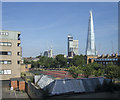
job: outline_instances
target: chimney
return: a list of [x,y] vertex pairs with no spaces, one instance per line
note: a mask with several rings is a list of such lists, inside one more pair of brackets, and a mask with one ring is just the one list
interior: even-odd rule
[[116,57],[119,55],[116,53],[115,56]]
[[104,54],[102,54],[101,56],[103,59],[104,55]]
[[114,54],[111,54],[112,57],[114,57]]
[[105,56],[109,57],[109,54],[108,54]]

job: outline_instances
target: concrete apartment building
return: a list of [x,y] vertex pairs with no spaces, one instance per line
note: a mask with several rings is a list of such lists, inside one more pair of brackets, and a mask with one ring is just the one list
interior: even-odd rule
[[22,52],[20,45],[21,44],[20,37],[20,32],[16,31],[7,31],[3,30],[5,31],[0,31],[0,67],[1,65],[0,70],[0,80],[10,80],[8,79],[13,78],[20,77],[20,69],[21,65],[20,64],[21,60]]

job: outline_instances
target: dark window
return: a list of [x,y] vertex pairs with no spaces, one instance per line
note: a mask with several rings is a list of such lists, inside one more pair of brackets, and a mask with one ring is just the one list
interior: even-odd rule
[[20,43],[18,43],[17,45],[19,48],[20,44]]
[[5,52],[7,51],[0,51],[0,55],[11,55],[11,52],[9,51]]
[[20,52],[17,52],[17,55],[20,55]]
[[17,61],[18,64],[20,64],[20,61]]
[[18,40],[20,40],[20,34],[18,34]]
[[0,60],[0,64],[11,64],[11,61],[9,60]]

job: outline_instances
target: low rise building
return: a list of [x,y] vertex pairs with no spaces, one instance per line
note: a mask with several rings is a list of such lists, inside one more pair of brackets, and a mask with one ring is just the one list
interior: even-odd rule
[[110,54],[112,55],[106,54],[108,55],[95,56],[86,56],[86,62],[87,64],[90,63],[96,62],[100,64],[106,65],[110,63],[113,63],[114,65],[118,65],[118,59],[119,57],[117,53],[115,54]]
[[105,55],[102,55],[93,61],[98,63],[101,64],[106,65],[110,63],[113,63],[114,65],[118,65],[118,54],[114,54],[108,55],[109,54]]
[[21,72],[26,72],[30,70],[31,66],[31,64],[21,64]]

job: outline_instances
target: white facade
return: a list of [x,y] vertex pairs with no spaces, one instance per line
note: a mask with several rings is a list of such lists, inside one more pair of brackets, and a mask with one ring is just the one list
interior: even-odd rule
[[73,40],[73,37],[70,35],[68,35],[68,57],[73,57],[74,55],[78,55],[78,40]]
[[48,57],[53,57],[53,52],[52,47],[48,52]]
[[73,40],[73,51],[75,55],[78,55],[78,40]]

